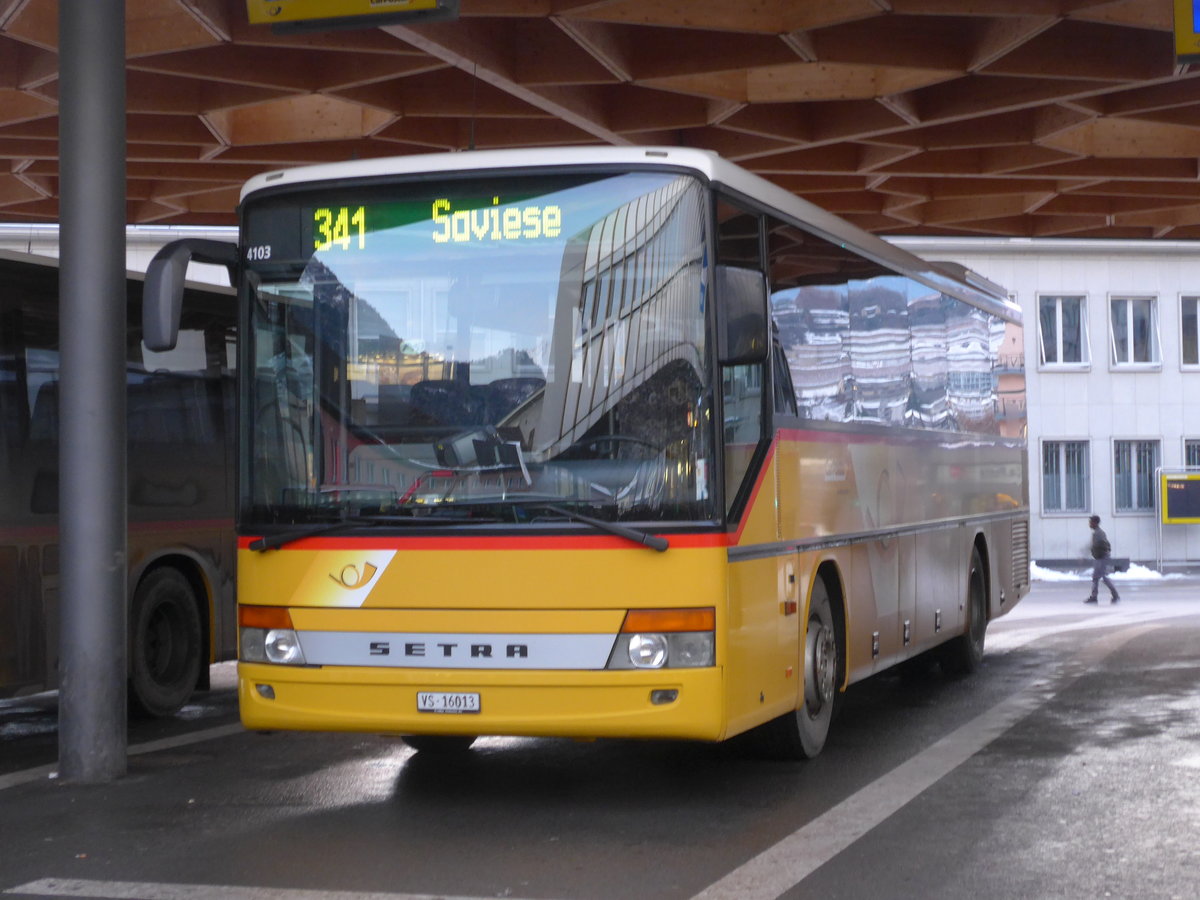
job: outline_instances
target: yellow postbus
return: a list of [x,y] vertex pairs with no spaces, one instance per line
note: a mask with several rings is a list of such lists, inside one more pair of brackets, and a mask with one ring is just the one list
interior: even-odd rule
[[[850,684],[926,652],[955,672],[979,666],[988,621],[1010,610],[1028,588],[1028,499],[1022,371],[1001,362],[1022,351],[1020,311],[997,286],[953,265],[922,262],[715,155],[691,149],[603,147],[410,156],[269,172],[245,185],[240,210],[240,266],[239,679],[241,719],[248,728],[396,733],[420,751],[466,749],[478,735],[724,739],[752,730],[774,754],[805,758],[821,751],[839,695]],[[195,247],[166,247],[152,268],[154,333],[169,342],[171,295]]]

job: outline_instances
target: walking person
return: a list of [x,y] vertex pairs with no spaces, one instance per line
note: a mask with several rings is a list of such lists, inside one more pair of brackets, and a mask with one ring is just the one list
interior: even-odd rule
[[1091,594],[1084,602],[1091,604],[1097,603],[1099,581],[1103,582],[1110,592],[1112,603],[1117,603],[1120,599],[1117,591],[1112,582],[1107,576],[1107,572],[1111,550],[1111,546],[1104,531],[1100,526],[1100,516],[1092,515],[1089,520],[1089,525],[1092,530],[1091,553],[1094,560]]

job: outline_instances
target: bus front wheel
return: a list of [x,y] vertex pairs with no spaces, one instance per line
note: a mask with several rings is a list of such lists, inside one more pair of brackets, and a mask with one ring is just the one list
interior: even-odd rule
[[203,638],[196,597],[191,584],[181,572],[172,568],[159,568],[148,573],[140,582],[135,593],[130,615],[129,668],[129,703],[132,714],[154,717],[171,716],[185,704],[196,686],[202,660]]
[[783,759],[808,759],[817,756],[824,747],[839,697],[838,686],[841,670],[841,638],[828,590],[823,580],[818,578],[813,586],[802,651],[803,701],[798,709],[772,720],[758,729],[758,745],[770,756]]

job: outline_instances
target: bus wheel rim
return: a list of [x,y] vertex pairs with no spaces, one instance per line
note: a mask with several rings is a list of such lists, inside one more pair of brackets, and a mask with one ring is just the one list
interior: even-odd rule
[[833,700],[835,655],[833,632],[815,617],[810,623],[806,643],[806,656],[809,662],[805,680],[805,692],[806,706],[813,715],[817,714]]

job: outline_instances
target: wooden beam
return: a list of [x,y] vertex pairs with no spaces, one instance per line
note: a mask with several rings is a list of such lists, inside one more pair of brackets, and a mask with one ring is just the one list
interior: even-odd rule
[[587,51],[581,52],[580,44],[565,31],[546,20],[520,21],[513,24],[513,42],[522,49],[514,56],[513,78],[525,86],[585,84],[609,84],[623,81]]
[[442,23],[427,25],[419,29],[402,26],[386,26],[383,30],[419,49],[467,72],[489,84],[558,117],[591,135],[612,144],[625,145],[629,143],[622,135],[610,128],[586,89],[569,90],[525,87],[515,80],[510,59],[484,36],[458,26],[467,24],[460,22],[447,25]]
[[927,224],[938,224],[950,222],[965,222],[1004,218],[1024,214],[1032,202],[1043,195],[1015,194],[1011,195],[932,200],[920,206],[919,211],[920,221]]
[[1022,16],[993,19],[975,36],[971,59],[967,67],[971,71],[979,71],[986,68],[1023,45],[1030,40],[1050,28],[1059,20],[1055,16]]
[[198,18],[175,2],[162,3],[151,0],[126,0],[126,57],[132,58],[218,44],[222,39],[216,35]]
[[374,133],[394,119],[388,112],[323,95],[308,94],[300,96],[280,98],[234,109],[213,111],[206,114],[205,119],[227,145],[234,146],[284,144],[361,138]]
[[1131,82],[1172,76],[1174,64],[1173,38],[1170,33],[1124,28],[1079,21],[1064,21],[1041,33],[986,67],[988,73],[1031,77]]
[[559,16],[554,16],[551,21],[565,33],[593,59],[606,68],[617,81],[627,82],[633,80],[633,61],[627,31],[615,28],[606,23]]
[[1200,127],[1190,127],[1123,118],[1102,118],[1083,123],[1072,129],[1055,134],[1041,141],[1046,146],[1085,156],[1105,158],[1143,157],[1148,158],[1183,157],[1200,157]]
[[232,39],[232,24],[233,14],[229,5],[221,0],[177,0],[184,12],[191,16],[215,38],[220,41],[227,42]]
[[39,119],[57,115],[57,106],[45,99],[26,92],[8,88],[0,88],[0,125]]
[[673,26],[723,32],[745,32],[774,35],[829,26],[833,24],[881,15],[883,11],[874,0],[839,0],[835,4],[818,3],[730,2],[723,0],[621,0],[617,2],[578,5],[566,10],[563,3],[555,3],[556,12],[561,15],[634,25]]
[[39,191],[25,180],[13,174],[0,175],[0,207],[21,203],[25,203],[43,198],[45,194]]

